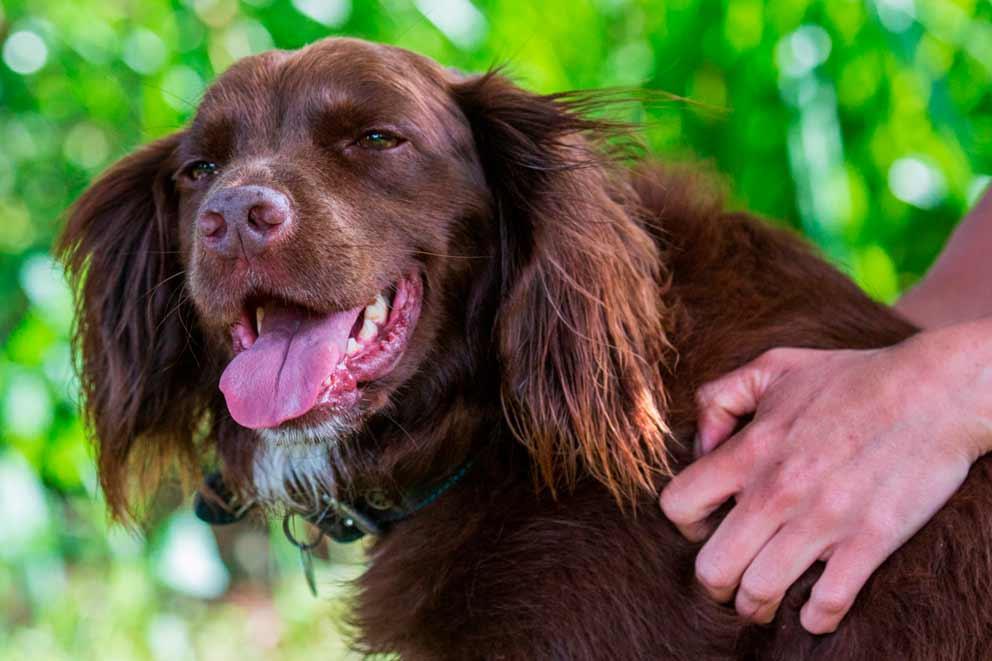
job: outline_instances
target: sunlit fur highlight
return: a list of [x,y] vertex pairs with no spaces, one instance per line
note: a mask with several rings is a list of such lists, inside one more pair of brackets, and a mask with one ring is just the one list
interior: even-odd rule
[[658,475],[668,472],[665,390],[661,375],[670,351],[665,336],[664,272],[654,239],[628,214],[637,208],[632,192],[590,139],[615,131],[614,125],[585,118],[571,107],[596,107],[593,96],[543,97],[526,94],[492,73],[463,85],[456,93],[472,123],[504,223],[518,234],[504,238],[503,253],[506,296],[498,317],[499,345],[503,355],[502,405],[514,434],[533,454],[536,478],[553,490],[571,487],[583,472],[600,479],[621,503],[635,503],[639,494],[653,491]]

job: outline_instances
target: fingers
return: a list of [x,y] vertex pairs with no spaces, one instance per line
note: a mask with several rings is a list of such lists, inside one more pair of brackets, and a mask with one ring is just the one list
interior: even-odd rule
[[764,624],[772,620],[788,589],[822,554],[826,546],[825,541],[814,539],[815,532],[807,528],[787,524],[764,546],[742,576],[735,600],[735,608],[740,615],[751,621]]
[[834,631],[852,606],[858,594],[871,575],[891,553],[894,549],[884,548],[868,543],[842,545],[830,558],[824,571],[812,589],[809,601],[803,607],[800,613],[801,624],[809,632],[815,634],[826,634]]
[[739,504],[731,511],[699,552],[696,561],[696,576],[703,588],[716,600],[722,602],[729,601],[747,569],[762,549],[776,533],[783,520],[773,511]]
[[675,476],[663,490],[660,497],[660,504],[663,511],[689,541],[703,541],[709,532],[705,522],[709,515],[741,489],[748,472],[749,463],[744,456],[744,433],[726,443],[716,451],[699,459]]
[[[754,411],[770,385],[786,370],[793,365],[800,350],[778,349],[767,352],[748,365],[702,387],[697,394],[699,413],[697,438],[698,450],[703,456],[679,474],[666,486],[661,495],[660,503],[664,512],[687,538],[693,541],[702,541],[710,531],[704,520],[728,498],[738,492],[753,462],[749,455],[747,436],[744,432],[727,441],[736,426],[738,417]],[[711,452],[719,443],[725,443],[720,452]]]
[[792,364],[792,350],[777,349],[770,351],[743,367],[701,387],[696,396],[699,415],[697,425],[697,451],[705,455],[730,436],[737,425],[738,418],[753,412],[770,385]]

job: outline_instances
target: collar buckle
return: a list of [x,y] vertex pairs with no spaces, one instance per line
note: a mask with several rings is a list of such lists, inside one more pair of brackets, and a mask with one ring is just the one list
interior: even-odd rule
[[328,498],[328,506],[325,511],[314,517],[308,517],[310,521],[331,538],[340,543],[345,543],[355,541],[367,535],[380,536],[384,533],[384,528],[370,516],[356,507],[345,502],[332,498]]

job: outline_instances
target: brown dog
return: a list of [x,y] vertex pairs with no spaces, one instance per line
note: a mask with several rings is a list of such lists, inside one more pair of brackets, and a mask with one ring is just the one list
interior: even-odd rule
[[915,330],[871,299],[794,237],[741,214],[725,213],[717,196],[694,174],[645,164],[631,171],[610,162],[602,139],[610,127],[583,117],[596,95],[531,95],[498,75],[460,76],[408,51],[334,38],[295,52],[272,52],[238,62],[211,87],[190,126],[123,159],[86,192],[73,209],[60,248],[80,291],[78,342],[88,418],[98,442],[101,480],[113,512],[124,517],[137,496],[152,493],[147,470],[177,459],[193,468],[215,456],[234,503],[300,511],[340,540],[377,532],[354,610],[360,650],[399,653],[403,659],[979,659],[992,643],[992,607],[982,606],[992,587],[992,464],[980,461],[957,497],[874,575],[837,633],[817,638],[800,629],[797,613],[821,567],[815,567],[791,590],[771,626],[750,626],[705,597],[692,578],[695,551],[660,513],[655,499],[667,476],[689,461],[696,387],[777,346],[869,348],[896,343]]

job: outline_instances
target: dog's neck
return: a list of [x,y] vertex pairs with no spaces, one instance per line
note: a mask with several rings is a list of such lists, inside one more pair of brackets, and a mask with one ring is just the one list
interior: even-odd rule
[[258,444],[252,459],[251,475],[252,489],[245,499],[269,511],[290,511],[314,518],[326,512],[328,502],[337,501],[353,504],[370,501],[369,495],[377,493],[394,508],[401,511],[419,510],[447,480],[464,472],[489,437],[484,420],[488,417],[480,412],[477,418],[471,415],[444,416],[444,424],[420,428],[411,422],[397,423],[390,416],[387,424],[355,434],[342,425],[323,428],[321,437],[291,438],[284,431],[259,433]]
[[366,534],[380,536],[393,524],[420,512],[461,481],[476,462],[472,454],[449,474],[390,493],[386,489],[374,487],[362,492],[337,488],[332,456],[338,439],[331,439],[321,444],[290,445],[285,443],[273,443],[257,456],[254,467],[255,503],[267,508],[280,507],[289,512],[298,512],[337,542],[351,542]]

